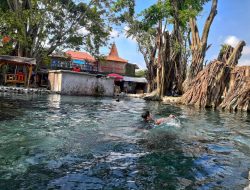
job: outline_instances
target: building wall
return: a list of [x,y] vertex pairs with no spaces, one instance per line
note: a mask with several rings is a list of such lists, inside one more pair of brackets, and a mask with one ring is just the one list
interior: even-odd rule
[[114,92],[114,79],[108,78],[96,78],[96,76],[91,74],[60,70],[49,71],[49,82],[51,87],[51,91],[61,93],[59,94],[76,95],[81,95],[100,96],[113,96]]
[[48,78],[49,82],[49,86],[52,91],[56,92],[60,92],[61,90],[62,74],[63,73],[49,72]]
[[134,77],[135,75],[135,73],[136,65],[127,63],[125,67],[125,71],[126,69],[125,74],[126,76],[130,76]]
[[117,62],[111,61],[101,61],[99,64],[99,72],[108,73],[114,73],[121,74],[125,74],[125,69],[126,63]]

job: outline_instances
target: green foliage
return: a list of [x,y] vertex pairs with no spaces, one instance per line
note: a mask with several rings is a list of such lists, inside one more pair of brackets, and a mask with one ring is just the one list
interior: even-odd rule
[[46,53],[45,51],[42,56],[42,63],[45,65],[49,66],[51,62],[51,57],[49,57]]
[[221,46],[220,53],[221,54],[225,53],[227,49],[228,49],[230,45],[226,44],[222,44]]
[[179,23],[184,27],[186,26],[188,21],[190,17],[193,17],[197,16],[202,9],[205,2],[209,1],[207,0],[182,0],[184,1],[162,0],[164,1],[159,1],[155,4],[146,9],[139,15],[143,17],[143,23],[145,23],[148,27],[152,27],[157,24],[161,21],[166,20],[167,24],[174,24],[174,21],[175,23],[177,18]]
[[[0,27],[1,35],[7,35],[11,37],[11,43],[1,48],[1,52],[10,52],[8,48],[12,47],[12,51],[22,50],[22,56],[33,57],[37,58],[38,61],[43,59],[44,54],[49,54],[58,49],[68,48],[77,49],[83,48],[94,54],[99,54],[99,47],[106,45],[111,29],[109,19],[112,15],[108,11],[111,5],[111,0],[88,1],[88,0],[77,3],[72,0],[25,0],[21,1],[11,0],[5,0],[0,2],[0,7],[3,11],[0,11]],[[8,5],[16,5],[8,7],[7,1],[11,4]]]
[[111,11],[115,13],[120,13],[115,15],[117,16],[113,18],[113,22],[114,21],[117,23],[125,23],[123,22],[131,21],[135,12],[135,1],[133,0],[117,0],[115,4],[112,6]]
[[129,4],[127,0],[118,0],[114,10],[121,13],[120,22],[126,24],[130,28],[126,31],[127,37],[132,37],[137,41],[139,48],[140,52],[144,55],[145,63],[149,62],[153,50],[157,43],[159,32],[159,27],[161,26],[161,34],[162,36],[165,32],[172,33],[175,28],[180,33],[182,40],[179,35],[178,39],[172,39],[172,51],[179,52],[183,50],[183,52],[189,52],[185,49],[187,48],[186,44],[188,33],[189,28],[188,23],[190,18],[196,17],[202,10],[205,3],[210,0],[159,0],[154,4],[137,15],[130,13],[129,15],[127,10],[132,10],[135,4],[133,0]]
[[159,23],[159,21],[161,21],[165,19],[165,18],[170,19],[170,15],[172,10],[171,11],[171,6],[169,2],[170,1],[163,1],[165,2],[159,1],[157,3],[151,6],[147,9],[146,9],[139,14],[139,16],[142,16],[142,21],[145,25],[146,30],[147,29],[152,27]]
[[147,72],[146,68],[145,70],[140,70],[136,71],[135,76],[138,77],[146,77],[147,73]]

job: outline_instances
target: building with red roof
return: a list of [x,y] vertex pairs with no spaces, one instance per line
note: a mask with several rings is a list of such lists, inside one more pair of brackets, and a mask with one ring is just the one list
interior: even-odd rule
[[93,72],[97,72],[98,70],[98,65],[94,57],[89,54],[85,52],[73,51],[70,50],[66,52],[61,54],[52,54],[51,57],[52,58],[51,67],[53,69],[63,69],[77,71]]
[[85,71],[89,72],[94,71],[98,71],[98,66],[96,61],[94,57],[89,54],[85,52],[71,51],[67,51],[66,54],[67,55],[71,58],[72,62],[73,69],[76,68],[80,69],[81,71]]
[[75,72],[79,72],[83,71],[93,73],[100,73],[95,77],[101,77],[105,75],[110,78],[114,78],[114,85],[120,89],[119,92],[134,93],[142,93],[146,91],[147,82],[145,78],[135,78],[135,71],[139,67],[135,64],[129,63],[128,60],[124,59],[119,56],[117,48],[114,42],[113,43],[109,54],[102,60],[96,61],[94,57],[87,53],[86,52],[70,51],[60,54],[52,54],[51,56],[52,60],[51,64],[51,68],[54,69],[71,70]]
[[62,52],[53,53],[51,56],[51,69],[78,70],[88,72],[92,72],[96,73],[97,72],[105,74],[116,73],[122,75],[131,76],[135,76],[135,69],[138,69],[138,66],[135,64],[128,63],[128,60],[124,59],[119,56],[117,48],[115,44],[116,43],[113,43],[109,54],[102,60],[97,61],[94,57],[89,54],[90,53],[69,50],[64,53]]
[[106,56],[104,60],[100,61],[99,66],[99,72],[106,73],[110,73],[125,74],[126,69],[126,65],[128,62],[129,61],[124,59],[120,57],[119,56],[118,51],[116,46],[115,43],[113,43],[109,54],[110,55]]
[[70,56],[72,59],[73,60],[82,60],[90,62],[96,62],[95,58],[89,54],[85,52],[72,51],[70,50],[65,53]]

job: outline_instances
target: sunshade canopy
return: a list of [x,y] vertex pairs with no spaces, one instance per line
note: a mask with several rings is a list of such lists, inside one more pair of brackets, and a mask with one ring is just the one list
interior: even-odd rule
[[124,77],[120,75],[115,73],[110,73],[112,74],[108,74],[107,76],[113,78],[117,80],[122,80]]

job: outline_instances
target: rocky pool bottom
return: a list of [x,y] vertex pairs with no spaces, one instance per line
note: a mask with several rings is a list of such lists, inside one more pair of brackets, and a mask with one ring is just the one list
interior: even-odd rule
[[[138,99],[124,99],[119,102],[109,98],[75,97],[55,95],[25,95],[0,93],[0,190],[25,189],[59,189],[63,190],[74,189],[242,189],[248,185],[248,173],[250,169],[250,115],[246,113],[232,113],[209,110],[198,110],[187,107],[176,107],[168,105],[163,105],[157,102],[148,102]],[[157,117],[162,117],[171,114],[177,115],[180,121],[180,126],[173,123],[167,124],[148,130],[149,126],[141,120],[140,115],[144,110],[149,110]]]

